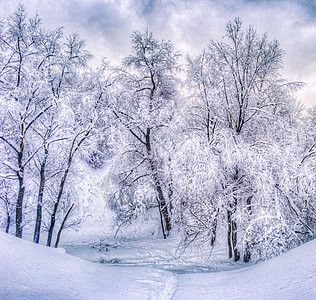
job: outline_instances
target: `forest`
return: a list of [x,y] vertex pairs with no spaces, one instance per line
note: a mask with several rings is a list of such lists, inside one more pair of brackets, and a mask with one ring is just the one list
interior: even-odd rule
[[65,36],[63,27],[48,29],[42,24],[39,16],[29,17],[23,5],[19,5],[14,12],[0,22],[0,155],[0,229],[22,239],[25,227],[32,231],[33,242],[57,247],[64,226],[80,226],[89,213],[89,193],[95,192],[83,188],[82,182],[89,180],[83,168],[107,169],[105,189],[101,196],[114,215],[115,234],[137,221],[153,219],[161,239],[168,239],[173,233],[181,235],[181,247],[206,244],[214,246],[220,236],[225,237],[228,251],[227,256],[233,260],[256,261],[269,259],[316,237],[316,106],[307,109],[295,97],[295,92],[304,87],[304,83],[287,81],[281,74],[285,54],[279,42],[243,23],[240,18],[228,21],[223,29],[223,39],[205,41],[205,49],[196,56],[179,53],[171,41],[157,39],[149,29],[132,32],[130,53],[118,67],[105,59],[98,68],[92,68],[90,64],[92,58],[78,32]]

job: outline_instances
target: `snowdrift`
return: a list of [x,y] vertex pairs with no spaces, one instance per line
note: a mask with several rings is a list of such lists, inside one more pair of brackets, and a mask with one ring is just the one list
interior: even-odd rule
[[291,250],[279,256],[267,261],[248,267],[232,271],[198,274],[188,274],[182,275],[173,299],[255,299],[274,300],[278,299],[287,300],[293,299],[300,300],[316,300],[316,257],[315,253],[316,247],[316,239],[296,248]]
[[116,267],[109,265],[104,265],[88,262],[64,253],[63,249],[50,248],[19,239],[1,232],[0,235],[0,299],[83,299],[167,299],[171,297],[169,289],[170,283],[172,283],[173,275],[168,272],[151,268],[125,267]]
[[259,264],[232,271],[225,271],[209,273],[176,274],[172,272],[157,269],[153,267],[133,267],[116,266],[93,263],[68,255],[61,249],[56,249],[34,244],[0,232],[0,299],[182,299],[301,299],[316,299],[316,240],[307,243],[280,256]]

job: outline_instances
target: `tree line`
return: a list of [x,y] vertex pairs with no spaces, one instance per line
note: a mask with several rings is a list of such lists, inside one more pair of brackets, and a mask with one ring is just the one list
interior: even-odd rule
[[110,165],[106,195],[107,205],[115,212],[118,228],[131,224],[135,219],[147,215],[153,217],[164,239],[176,228],[182,233],[182,246],[186,247],[193,243],[215,245],[219,235],[227,237],[228,255],[236,261],[241,258],[245,261],[269,258],[314,237],[316,227],[316,170],[315,153],[316,106],[305,112],[304,108],[295,98],[295,91],[303,87],[302,83],[288,81],[279,74],[283,64],[284,52],[277,40],[269,40],[267,34],[260,35],[252,26],[244,28],[239,17],[227,23],[223,41],[210,41],[199,56],[187,56],[185,64],[180,64],[180,55],[170,41],[157,40],[148,29],[143,32],[135,31],[131,37],[131,54],[124,58],[120,66],[114,66],[105,61],[95,70],[89,68],[90,53],[86,50],[84,41],[76,33],[65,38],[62,28],[52,30],[44,29],[38,16],[28,18],[23,6],[19,5],[13,14],[1,22],[0,45],[0,87],[1,107],[0,122],[1,178],[1,219],[7,233],[14,222],[16,236],[21,237],[25,223],[34,224],[34,242],[38,243],[43,230],[48,232],[46,245],[51,246],[56,222],[63,227],[73,202],[80,206],[78,191],[79,165],[84,161],[94,168],[102,167],[107,156],[112,158],[105,163]]

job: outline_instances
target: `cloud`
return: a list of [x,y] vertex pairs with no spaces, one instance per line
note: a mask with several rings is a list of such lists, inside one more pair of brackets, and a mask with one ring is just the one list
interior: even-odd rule
[[172,41],[177,49],[185,53],[199,54],[211,39],[220,40],[225,33],[225,23],[239,16],[243,21],[245,26],[252,24],[261,34],[268,32],[269,39],[278,39],[286,52],[285,59],[285,68],[282,72],[289,80],[304,81],[308,84],[308,91],[302,96],[306,97],[305,103],[309,105],[316,104],[316,94],[312,87],[315,83],[316,73],[316,2],[312,0],[303,0],[299,1],[289,0],[278,1],[274,0],[144,0],[70,0],[66,1],[58,0],[53,1],[49,0],[40,1],[24,0],[0,0],[0,14],[4,15],[9,11],[13,11],[18,2],[24,2],[28,11],[33,15],[37,9],[47,27],[65,26],[66,32],[79,31],[81,36],[87,41],[87,48],[95,55],[94,64],[99,64],[103,55],[116,64],[130,52],[130,36],[133,30],[143,30],[147,27],[154,32],[155,37]]

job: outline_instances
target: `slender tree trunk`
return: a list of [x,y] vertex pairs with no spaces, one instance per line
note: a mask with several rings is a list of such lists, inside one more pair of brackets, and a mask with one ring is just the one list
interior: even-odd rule
[[167,237],[167,236],[164,225],[163,219],[163,215],[162,213],[160,204],[158,199],[157,199],[159,211],[160,217],[161,226],[164,239],[168,238]]
[[17,82],[16,87],[19,87],[21,79],[21,75],[22,61],[23,58],[22,57],[20,45],[20,37],[18,37],[17,44],[18,48],[19,64],[17,75]]
[[244,256],[243,258],[244,262],[249,262],[251,257],[251,253],[249,249],[249,243],[247,242],[246,241],[245,246]]
[[219,209],[217,209],[216,214],[212,223],[211,230],[212,235],[211,238],[211,243],[210,241],[211,246],[213,246],[216,240],[216,236],[217,224]]
[[9,233],[10,224],[11,222],[11,218],[9,214],[9,212],[7,212],[7,219],[5,232],[8,233]]
[[211,244],[212,247],[215,243],[216,239],[216,231],[217,223],[217,219],[215,219],[212,225],[211,231],[212,235],[210,244]]
[[169,177],[168,188],[168,192],[169,208],[170,216],[172,217],[174,207],[173,206],[172,198],[173,196],[173,180],[172,175],[171,160],[170,155],[168,159],[170,173]]
[[232,245],[234,253],[234,260],[237,261],[240,259],[240,255],[237,247],[237,224],[235,220],[232,220],[232,226],[231,224],[232,230]]
[[22,233],[23,227],[22,229],[23,208],[23,202],[25,190],[24,183],[24,167],[22,161],[23,163],[24,145],[24,141],[25,127],[24,120],[23,118],[21,123],[20,144],[20,148],[18,152],[17,153],[18,164],[19,170],[17,173],[19,185],[18,195],[17,199],[16,208],[16,237],[22,238]]
[[[171,222],[171,218],[169,213],[167,204],[165,198],[163,194],[162,187],[158,176],[158,172],[154,161],[152,157],[151,148],[150,137],[151,129],[147,127],[146,134],[146,147],[151,170],[156,190],[158,199],[158,203],[159,207],[164,219],[165,224],[165,228],[168,236],[168,234],[172,227]],[[164,226],[163,228],[163,232],[164,230]],[[164,235],[165,237],[165,232]]]
[[168,233],[171,229],[171,220],[168,209],[166,201],[164,197],[160,182],[155,166],[155,165],[152,159],[149,159],[152,173],[158,198],[159,204],[160,209],[164,219],[167,232]]
[[34,233],[33,242],[38,243],[39,243],[42,218],[42,207],[43,199],[45,184],[45,168],[48,155],[48,150],[49,149],[45,148],[45,155],[43,160],[41,164],[40,175],[40,183],[38,196],[37,207],[37,212],[35,228]]
[[[249,247],[249,245],[248,240],[245,244],[244,256],[243,258],[244,262],[249,262],[249,261],[251,257],[251,253]],[[246,201],[247,210],[249,217],[250,220],[250,216],[252,213],[251,202],[253,195],[252,195],[248,197]]]
[[231,210],[228,209],[227,212],[228,231],[227,241],[228,245],[228,250],[229,258],[232,258],[232,232],[231,215]]
[[229,228],[228,232],[229,254],[230,259],[232,256],[232,252],[231,254],[232,250],[234,254],[234,260],[237,261],[240,259],[240,255],[237,246],[237,224],[235,216],[237,208],[238,201],[237,196],[237,186],[239,177],[238,173],[238,169],[236,167],[235,175],[234,173],[233,180],[236,185],[233,189],[232,194],[232,203],[229,204],[229,207],[227,212],[228,218],[228,224]]
[[18,182],[19,180],[19,188],[17,201],[16,208],[16,232],[15,236],[21,238],[22,238],[22,229],[23,231],[22,225],[23,207],[23,201],[25,190],[24,184],[23,177],[19,177]]
[[61,233],[64,227],[64,225],[71,211],[74,206],[74,204],[72,204],[72,205],[69,209],[66,215],[65,216],[60,228],[58,232],[56,242],[54,247],[57,248],[60,240]]
[[[164,219],[167,232],[169,232],[171,229],[171,220],[168,209],[167,204],[164,197],[160,183],[160,182],[158,178],[157,173],[155,173],[154,178],[155,183],[159,201],[160,208]],[[152,171],[155,172],[155,170]]]
[[61,199],[63,192],[63,191],[67,177],[71,164],[71,162],[69,162],[67,168],[63,176],[60,184],[58,196],[56,202],[55,201],[53,212],[51,216],[51,220],[49,229],[48,234],[46,246],[51,246],[51,242],[54,228],[56,219],[56,214],[58,209],[59,203]]
[[237,203],[237,199],[238,198],[234,197],[233,206],[231,212],[231,230],[232,244],[234,255],[234,260],[237,261],[240,259],[240,254],[237,247],[237,223],[234,217],[235,213],[236,213]]
[[240,259],[240,255],[237,246],[237,223],[235,219],[234,221],[234,216],[236,208],[236,199],[235,199],[232,207],[231,207],[227,210],[228,228],[228,242],[229,258],[231,258],[233,253],[234,253],[234,260],[237,261]]

